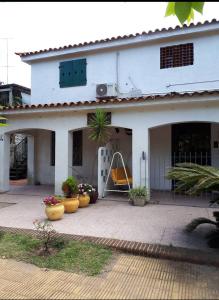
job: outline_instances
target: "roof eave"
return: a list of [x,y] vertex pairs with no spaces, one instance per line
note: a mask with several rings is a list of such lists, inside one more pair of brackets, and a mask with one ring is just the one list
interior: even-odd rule
[[74,105],[67,104],[65,105],[61,104],[57,105],[37,107],[32,108],[31,106],[27,108],[11,108],[4,110],[0,110],[0,114],[3,116],[16,115],[23,115],[47,113],[68,113],[72,112],[95,111],[98,107],[105,110],[109,109],[113,110],[122,109],[127,109],[147,107],[159,107],[167,105],[189,104],[191,105],[197,103],[204,103],[208,106],[208,103],[219,103],[219,93],[207,94],[196,94],[176,95],[170,96],[164,96],[160,98],[142,99],[128,99],[124,101],[120,99],[116,102],[112,102],[114,101],[100,103],[96,102],[84,104]]
[[20,56],[23,62],[30,64],[35,61],[40,60],[58,57],[59,56],[72,55],[76,54],[87,53],[95,51],[104,51],[108,49],[114,49],[122,47],[129,47],[146,43],[168,39],[168,38],[185,37],[192,35],[198,35],[204,33],[216,32],[219,31],[219,24],[217,21],[216,23],[202,24],[202,26],[186,27],[179,28],[175,29],[166,29],[165,31],[161,31],[149,32],[145,34],[139,34],[133,37],[129,37],[125,38],[111,40],[103,42],[98,42],[88,43],[70,46],[51,49],[46,50],[36,51],[36,53],[29,52],[25,53],[15,53]]

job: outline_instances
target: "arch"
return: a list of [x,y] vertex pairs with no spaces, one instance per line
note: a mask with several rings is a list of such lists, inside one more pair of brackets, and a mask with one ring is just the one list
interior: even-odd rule
[[[89,126],[85,126],[81,127],[70,129],[67,131],[71,132],[79,130],[89,129]],[[120,126],[112,125],[108,125],[109,128],[116,128],[123,129],[125,128],[131,130],[133,129],[129,127]]]
[[4,134],[8,134],[19,133],[30,131],[37,130],[41,131],[39,130],[46,131],[53,131],[55,130],[51,128],[47,128],[41,127],[43,128],[35,127],[25,127],[19,128],[21,127],[15,128],[10,128],[10,126],[6,129],[8,130],[4,130]]
[[154,129],[159,128],[165,126],[177,124],[195,123],[204,123],[219,124],[219,119],[218,122],[214,121],[216,122],[199,120],[195,121],[193,120],[189,120],[187,121],[181,121],[173,122],[163,123],[158,125],[154,125],[148,128],[150,129]]

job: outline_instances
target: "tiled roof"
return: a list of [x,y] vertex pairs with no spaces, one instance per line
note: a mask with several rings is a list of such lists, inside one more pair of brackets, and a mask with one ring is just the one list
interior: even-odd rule
[[158,29],[151,31],[133,34],[108,38],[94,41],[87,42],[76,44],[69,45],[57,48],[52,48],[35,51],[17,53],[15,53],[21,57],[30,56],[28,55],[33,55],[50,52],[53,51],[59,51],[74,48],[92,45],[103,43],[111,42],[125,39],[134,38],[138,36],[142,36],[149,35],[157,33],[169,32],[178,30],[186,28],[190,28],[207,25],[212,24],[219,23],[216,19],[211,20],[213,21],[208,21],[202,22],[204,23],[199,22],[196,24],[192,23],[189,25],[184,24],[181,28],[179,25],[173,28],[173,27]]
[[31,89],[27,87],[26,87],[13,83],[9,84],[4,84],[0,85],[0,90],[10,88],[12,88],[20,90],[22,92],[29,94],[31,94]]
[[121,98],[111,97],[98,99],[89,101],[68,102],[58,103],[42,104],[38,104],[26,105],[28,104],[14,106],[4,107],[0,110],[4,111],[13,110],[44,109],[51,108],[55,108],[60,109],[58,108],[68,107],[87,106],[89,107],[93,105],[97,105],[114,104],[132,103],[143,102],[153,100],[162,100],[183,97],[183,98],[187,97],[215,95],[219,95],[219,90],[204,90],[206,91],[185,92],[181,93],[177,92],[173,92],[164,94],[154,94],[138,97],[133,97]]

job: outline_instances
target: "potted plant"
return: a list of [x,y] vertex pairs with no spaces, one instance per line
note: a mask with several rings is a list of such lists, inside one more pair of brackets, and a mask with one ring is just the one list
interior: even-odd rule
[[92,191],[88,192],[90,197],[90,204],[95,204],[97,201],[99,195],[98,194],[97,188],[92,186],[91,185],[91,190]]
[[98,198],[98,193],[96,188],[89,184],[84,183],[86,184],[81,183],[81,184],[78,185],[79,193],[79,195],[81,195],[85,192],[89,195],[90,199],[90,202],[88,203],[92,204],[96,203],[96,202]]
[[148,192],[146,188],[144,187],[138,187],[136,188],[130,189],[128,193],[129,195],[129,199],[131,203],[132,204],[136,206],[144,206],[148,201]]
[[53,196],[47,196],[43,201],[45,205],[46,206],[45,211],[46,214],[48,219],[53,221],[54,220],[58,220],[62,218],[64,213],[64,205],[57,199]]
[[64,200],[61,200],[65,208],[65,212],[67,213],[71,213],[76,212],[79,206],[78,193],[78,187],[76,179],[72,176],[70,176],[63,182],[62,187],[62,189],[65,196]]
[[90,200],[89,192],[92,192],[92,186],[88,184],[84,183],[82,183],[78,185],[79,199],[79,206],[80,208],[85,207],[89,206]]

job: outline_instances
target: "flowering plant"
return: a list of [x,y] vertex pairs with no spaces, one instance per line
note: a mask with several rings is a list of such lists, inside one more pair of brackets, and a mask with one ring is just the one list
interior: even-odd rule
[[60,204],[60,200],[59,200],[53,196],[47,196],[43,201],[46,206],[53,206],[59,204]]
[[78,185],[78,190],[80,195],[86,195],[86,194],[90,195],[91,193],[96,191],[96,189],[92,187],[92,185],[86,183],[82,183]]

